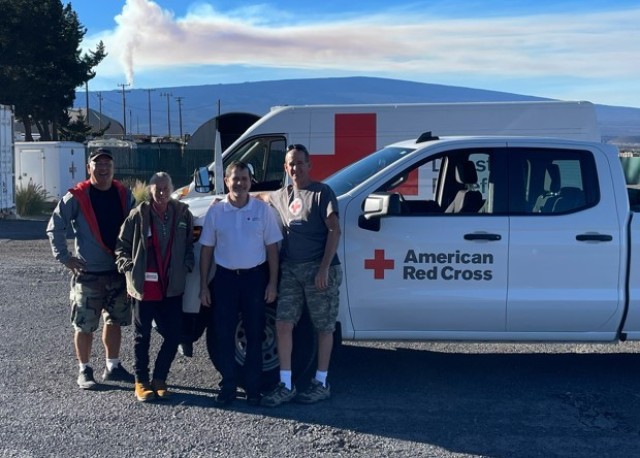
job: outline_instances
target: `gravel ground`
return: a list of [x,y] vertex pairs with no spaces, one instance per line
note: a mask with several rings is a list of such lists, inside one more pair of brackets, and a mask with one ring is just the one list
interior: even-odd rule
[[[639,344],[597,345],[370,343],[346,343],[331,366],[332,400],[313,406],[289,405],[274,409],[249,407],[242,399],[226,410],[212,406],[218,375],[207,358],[204,342],[196,343],[194,358],[177,357],[169,380],[177,394],[171,402],[136,403],[130,384],[104,384],[100,391],[86,392],[77,389],[71,327],[68,322],[68,273],[52,258],[42,221],[0,220],[0,301],[3,318],[0,322],[0,457],[136,456],[197,457],[222,456],[245,457],[387,456],[394,457],[601,457],[640,456]],[[132,368],[132,332],[125,329],[122,353],[125,366]],[[104,351],[96,338],[92,361],[97,374],[103,370]]]

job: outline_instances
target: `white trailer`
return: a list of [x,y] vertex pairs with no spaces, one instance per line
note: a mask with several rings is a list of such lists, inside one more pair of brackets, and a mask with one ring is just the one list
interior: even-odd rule
[[15,142],[16,188],[26,187],[30,182],[41,186],[47,193],[47,200],[57,201],[71,188],[77,183],[86,179],[85,161],[85,147],[82,143],[61,141],[53,142]]
[[13,112],[10,106],[0,105],[0,215],[10,214],[14,213],[15,209],[14,176],[14,159],[13,150],[14,144],[13,135]]

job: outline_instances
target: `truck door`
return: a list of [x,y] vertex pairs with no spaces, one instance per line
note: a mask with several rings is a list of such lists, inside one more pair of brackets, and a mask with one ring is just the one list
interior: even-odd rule
[[[610,176],[606,174],[597,175],[597,170],[610,170],[605,158],[586,150],[519,148],[513,148],[509,155],[509,194],[510,220],[509,283],[507,317],[507,331],[541,333],[548,332],[571,332],[575,341],[575,332],[602,333],[616,331],[622,310],[621,277],[621,260],[623,244]],[[603,161],[596,169],[597,160]]]
[[[344,262],[351,317],[357,337],[419,338],[464,337],[463,333],[505,331],[508,241],[508,221],[506,203],[494,198],[493,189],[498,182],[506,183],[506,161],[492,148],[458,150],[412,164],[366,194],[394,195],[400,202],[399,209],[369,224],[362,219],[364,197],[351,201],[345,212],[345,240],[347,244]],[[478,193],[474,208],[450,209],[457,196],[469,192]],[[462,168],[467,164],[467,176],[457,176]]]

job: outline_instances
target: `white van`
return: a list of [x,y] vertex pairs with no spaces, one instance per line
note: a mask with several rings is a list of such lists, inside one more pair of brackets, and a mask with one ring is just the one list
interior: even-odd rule
[[[222,153],[223,170],[231,161],[240,160],[250,165],[254,172],[253,191],[274,190],[282,186],[284,156],[288,144],[304,144],[312,156],[312,178],[320,181],[347,165],[391,143],[416,137],[427,131],[439,136],[466,135],[470,136],[497,135],[549,137],[601,142],[594,105],[588,102],[530,102],[449,103],[278,106],[257,121]],[[197,197],[193,182],[189,186],[176,190],[174,198]],[[207,167],[214,174],[214,162]]]

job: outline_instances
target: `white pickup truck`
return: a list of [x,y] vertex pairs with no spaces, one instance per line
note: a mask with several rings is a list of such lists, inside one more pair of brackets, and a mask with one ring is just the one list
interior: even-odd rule
[[[606,144],[547,138],[519,137],[434,137],[427,133],[419,139],[392,144],[350,165],[325,180],[338,195],[342,233],[338,253],[344,270],[339,317],[341,339],[394,340],[601,342],[640,339],[640,272],[639,225],[631,208],[626,183],[616,148]],[[302,323],[297,366],[305,370],[314,354],[309,323]],[[277,369],[272,313],[265,341],[265,370]],[[198,226],[212,196],[189,200]],[[238,348],[241,363],[242,343],[239,331]]]

